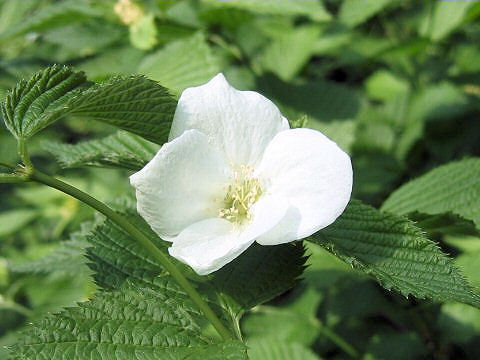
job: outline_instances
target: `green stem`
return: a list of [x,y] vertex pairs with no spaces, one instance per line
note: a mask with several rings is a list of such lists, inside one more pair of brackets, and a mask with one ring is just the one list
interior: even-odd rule
[[16,166],[2,161],[0,161],[0,166],[7,168],[9,168],[13,170],[17,167]]
[[185,291],[204,314],[224,340],[233,339],[232,333],[227,329],[192,285],[184,276],[180,270],[171,262],[165,254],[158,249],[152,241],[125,218],[101,202],[82,191],[70,185],[34,169],[30,169],[29,174],[29,179],[49,186],[65,193],[85,203],[101,213],[121,227],[148,251],[152,256],[156,258]]
[[226,41],[220,36],[215,34],[211,34],[213,35],[210,35],[209,40],[216,44],[227,51],[239,61],[243,61],[244,59],[242,52],[237,47]]
[[31,317],[33,314],[32,310],[29,309],[19,304],[12,301],[3,301],[5,302],[0,302],[0,310],[1,308],[5,309],[12,310],[26,317]]
[[14,174],[6,174],[0,173],[0,184],[3,183],[15,183],[24,182],[25,180],[26,179],[22,177]]
[[326,326],[322,325],[324,324],[319,324],[320,326],[320,332],[339,347],[340,348],[347,354],[349,355],[353,358],[357,358],[359,357],[359,353],[358,352],[353,346],[348,343],[341,337]]

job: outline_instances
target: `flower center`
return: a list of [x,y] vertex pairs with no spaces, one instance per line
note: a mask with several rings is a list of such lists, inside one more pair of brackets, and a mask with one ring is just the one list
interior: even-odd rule
[[253,170],[247,166],[241,166],[234,174],[234,180],[228,187],[223,202],[224,207],[219,212],[219,216],[231,222],[240,224],[246,220],[250,220],[252,216],[249,208],[259,199],[262,194],[261,182],[256,178],[252,177]]

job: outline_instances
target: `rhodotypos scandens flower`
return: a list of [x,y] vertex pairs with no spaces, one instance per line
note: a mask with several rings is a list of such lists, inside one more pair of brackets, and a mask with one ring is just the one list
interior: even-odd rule
[[169,140],[143,169],[130,177],[131,183],[136,189],[137,207],[139,213],[162,239],[172,242],[169,252],[172,256],[189,265],[199,274],[207,274],[217,270],[237,257],[255,241],[262,245],[274,245],[304,238],[329,225],[343,212],[350,198],[352,186],[352,169],[349,156],[320,132],[308,129],[290,129],[288,122],[272,102],[256,92],[235,90],[220,73],[205,85],[186,89],[180,97],[171,129]]

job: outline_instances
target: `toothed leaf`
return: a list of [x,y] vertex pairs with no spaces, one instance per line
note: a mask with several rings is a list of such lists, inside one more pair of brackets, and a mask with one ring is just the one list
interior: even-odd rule
[[352,200],[342,215],[331,225],[312,236],[309,240],[324,247],[355,268],[372,276],[378,280],[383,287],[400,291],[405,296],[412,295],[419,298],[429,298],[439,302],[450,301],[457,301],[480,307],[480,296],[476,294],[449,257],[443,253],[436,244],[427,238],[424,232],[411,221],[404,217],[382,212],[360,202]]

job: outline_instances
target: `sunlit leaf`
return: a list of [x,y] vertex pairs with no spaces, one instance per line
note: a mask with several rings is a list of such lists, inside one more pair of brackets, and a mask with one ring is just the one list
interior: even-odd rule
[[260,1],[254,0],[231,0],[227,1],[203,0],[204,3],[213,6],[220,6],[247,10],[250,11],[261,14],[274,15],[307,16],[313,20],[318,21],[327,21],[331,19],[331,15],[326,10],[321,2],[310,0],[304,0],[300,1],[290,0],[281,1],[275,0],[264,0]]
[[407,218],[380,211],[354,200],[349,205],[340,218],[333,224],[312,236],[310,240],[324,247],[355,268],[376,278],[384,288],[399,290],[404,296],[413,295],[419,298],[429,298],[438,301],[457,301],[480,307],[480,296],[476,294],[457,268],[453,264],[452,260],[442,253],[436,244],[427,238],[422,230]]
[[194,318],[196,310],[185,295],[171,284],[171,279],[162,275],[157,282],[163,284],[160,292],[127,284],[120,291],[104,292],[96,295],[92,300],[80,304],[76,307],[69,308],[56,315],[50,315],[37,325],[31,326],[23,335],[20,342],[13,348],[12,359],[39,358],[56,360],[101,358],[102,359],[131,359],[140,357],[146,359],[210,359],[214,360],[233,359],[247,359],[245,346],[240,341],[214,341],[203,336],[200,328]]
[[[60,27],[65,25],[69,25],[75,22],[82,22],[96,17],[100,17],[102,14],[85,2],[69,0],[70,1],[57,2],[52,5],[41,8],[34,14],[25,18],[25,19],[3,33],[0,38],[7,38],[24,34],[28,32],[39,31]],[[19,2],[29,2],[27,1],[23,0]]]
[[123,129],[139,135],[160,145],[167,141],[173,116],[176,106],[176,102],[166,89],[153,81],[141,76],[132,76],[124,78],[118,77],[92,87],[71,99],[64,107],[56,110],[46,115],[50,122],[68,115],[84,119],[90,119],[100,121]]
[[255,340],[248,343],[249,348],[248,353],[250,359],[253,360],[320,360],[320,358],[312,351],[304,345],[294,342],[288,342],[269,339],[264,339],[260,340]]
[[72,69],[55,65],[44,70],[38,72],[29,79],[20,81],[15,88],[8,93],[4,103],[2,103],[2,112],[5,123],[10,132],[17,138],[28,138],[52,123],[57,119],[49,116],[51,110],[64,107],[66,102],[74,96],[78,94],[79,89],[87,84],[85,75],[81,72],[74,72]]
[[139,65],[138,72],[145,75],[150,78],[157,81],[162,85],[178,93],[188,87],[200,85],[206,82],[219,72],[219,68],[218,61],[207,44],[204,35],[198,33],[188,38],[172,42],[167,45],[156,52],[146,57]]
[[473,6],[476,2],[468,1],[463,1],[459,2],[453,1],[441,1],[433,4],[433,13],[426,13],[420,30],[421,35],[429,37],[435,41],[439,41],[448,35],[458,27],[462,22],[467,14],[468,9]]
[[366,0],[357,1],[355,0],[347,0],[343,2],[343,3],[339,13],[339,20],[343,23],[349,26],[355,26],[360,24],[367,20],[379,12],[383,9],[388,6],[393,2],[388,1]]
[[162,144],[167,141],[171,123],[176,106],[176,102],[166,89],[153,81],[141,76],[133,76],[124,78],[116,77],[105,82],[85,89],[88,84],[83,72],[75,72],[68,67],[52,66],[35,74],[30,80],[19,82],[15,88],[7,95],[6,101],[2,105],[3,116],[8,129],[18,138],[28,138],[52,123],[67,116],[100,121],[130,131],[156,143]]
[[275,73],[283,80],[287,81],[292,79],[302,69],[313,54],[314,50],[314,46],[320,33],[320,28],[316,27],[300,27],[285,32],[279,37],[273,40],[266,48],[260,60],[260,64],[268,71]]
[[480,159],[476,158],[471,158],[454,162],[438,167],[422,176],[411,181],[402,186],[390,195],[390,197],[383,203],[382,210],[400,214],[406,214],[415,211],[422,212],[428,214],[440,214],[446,212],[452,212],[475,222],[478,226],[480,223]]

